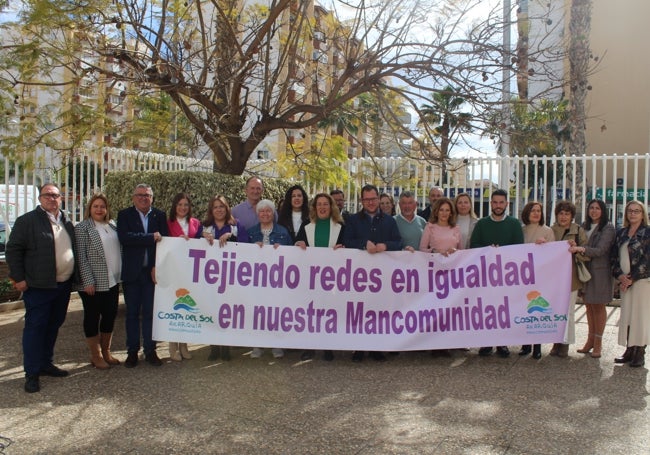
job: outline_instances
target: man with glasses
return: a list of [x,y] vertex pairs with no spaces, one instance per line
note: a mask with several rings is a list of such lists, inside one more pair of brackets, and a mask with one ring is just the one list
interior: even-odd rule
[[[386,251],[397,251],[402,249],[402,242],[396,221],[392,216],[384,214],[379,208],[379,192],[377,187],[373,185],[365,185],[361,191],[362,210],[350,216],[347,221],[344,233],[344,243],[346,248],[353,248],[365,250],[372,255]],[[385,361],[386,357],[382,352],[374,351],[370,353],[370,357],[377,361]],[[364,355],[363,351],[355,351],[352,358],[353,362],[361,362]]]
[[153,192],[150,186],[142,183],[137,185],[133,194],[133,206],[119,212],[117,221],[118,235],[122,248],[122,282],[127,314],[126,318],[127,356],[125,367],[130,368],[137,366],[140,347],[140,336],[142,331],[143,347],[146,361],[153,366],[161,366],[162,362],[157,355],[155,342],[152,338],[153,305],[155,284],[154,280],[156,253],[156,245],[168,232],[166,216],[164,212],[152,207]]
[[40,203],[35,209],[17,218],[6,247],[6,259],[10,271],[9,275],[16,289],[22,293],[25,307],[25,323],[22,342],[26,380],[24,388],[26,392],[32,393],[40,391],[40,376],[64,377],[69,373],[53,365],[53,353],[59,329],[65,320],[75,271],[74,244],[74,229],[72,224],[60,209],[61,195],[59,188],[50,182],[41,187],[38,198]]
[[347,222],[348,217],[352,214],[345,209],[345,195],[343,191],[339,189],[335,189],[330,192],[330,196],[331,196],[340,212],[344,222]]

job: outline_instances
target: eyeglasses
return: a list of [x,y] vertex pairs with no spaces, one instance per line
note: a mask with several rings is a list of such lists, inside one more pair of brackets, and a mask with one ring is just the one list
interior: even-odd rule
[[138,193],[134,194],[135,197],[144,198],[150,198],[154,195],[150,194],[143,194]]
[[51,199],[57,199],[61,197],[61,195],[56,193],[44,193],[40,194],[40,197]]
[[641,214],[642,212],[642,210],[640,209],[627,209],[627,213],[632,214]]

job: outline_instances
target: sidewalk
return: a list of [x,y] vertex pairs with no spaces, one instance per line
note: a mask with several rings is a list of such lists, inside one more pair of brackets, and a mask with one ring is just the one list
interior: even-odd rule
[[[74,300],[59,337],[55,354],[56,364],[71,371],[69,378],[41,378],[41,393],[25,394],[21,352],[22,309],[0,312],[0,397],[0,454],[200,454],[439,454],[647,454],[650,441],[647,369],[613,365],[613,358],[623,351],[616,343],[618,307],[606,307],[609,316],[602,359],[577,354],[573,345],[568,360],[547,356],[550,346],[545,344],[541,361],[517,356],[519,346],[512,346],[510,359],[478,357],[476,348],[468,352],[454,352],[453,358],[433,358],[427,353],[410,352],[390,357],[388,362],[351,363],[349,352],[335,352],[335,360],[299,361],[300,352],[289,352],[285,358],[275,361],[267,350],[264,359],[250,359],[246,348],[234,348],[232,362],[207,362],[208,346],[191,346],[193,360],[170,363],[165,343],[159,343],[158,353],[166,363],[159,369],[142,362],[134,370],[119,366],[103,372],[90,367],[81,324],[81,302]],[[114,352],[122,361],[125,357],[124,309],[121,305],[114,341]],[[587,333],[583,307],[576,314],[578,343],[581,347]]]

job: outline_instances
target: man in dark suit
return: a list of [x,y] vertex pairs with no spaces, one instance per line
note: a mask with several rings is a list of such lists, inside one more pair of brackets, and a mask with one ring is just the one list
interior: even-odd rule
[[[379,208],[379,192],[377,187],[373,185],[365,185],[361,190],[362,210],[349,216],[344,233],[344,243],[346,248],[354,248],[364,250],[371,254],[381,253],[387,251],[398,251],[402,249],[402,241],[396,221],[392,216],[384,214]],[[377,361],[386,361],[385,355],[379,351],[372,351],[369,356]],[[361,362],[364,356],[364,351],[354,351],[352,361]]]
[[122,277],[125,304],[127,308],[126,325],[127,358],[124,365],[129,369],[137,366],[140,347],[140,323],[142,328],[143,347],[146,361],[153,366],[161,366],[162,362],[157,355],[155,342],[152,338],[153,305],[154,297],[154,273],[156,249],[156,243],[169,234],[165,212],[152,207],[153,191],[148,184],[137,184],[133,194],[133,206],[119,212],[117,221],[118,235],[122,248]]

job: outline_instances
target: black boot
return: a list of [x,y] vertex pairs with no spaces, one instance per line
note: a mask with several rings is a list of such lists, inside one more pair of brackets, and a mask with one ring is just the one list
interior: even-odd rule
[[208,355],[207,360],[211,361],[218,360],[218,359],[220,355],[220,347],[218,346],[212,345],[211,348],[209,356]]
[[617,357],[614,359],[614,363],[619,364],[623,364],[631,361],[632,359],[632,355],[634,350],[633,347],[628,346],[625,351],[621,356]]
[[534,346],[533,344],[532,358],[537,360],[541,358],[542,357],[541,350],[541,344],[535,344]]
[[228,346],[222,346],[221,349],[221,358],[225,361],[230,361],[232,357],[231,356],[230,347]]
[[630,363],[630,367],[639,367],[644,366],[645,362],[644,355],[645,357],[645,346],[635,346],[634,351],[631,362]]

